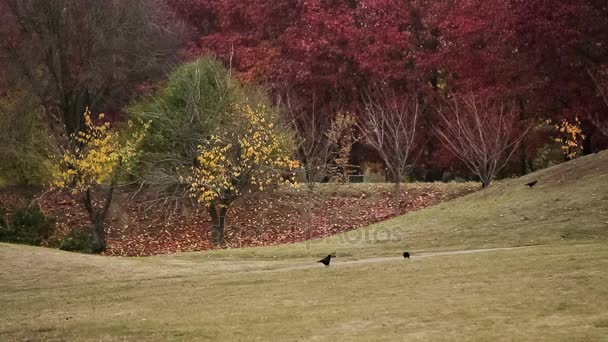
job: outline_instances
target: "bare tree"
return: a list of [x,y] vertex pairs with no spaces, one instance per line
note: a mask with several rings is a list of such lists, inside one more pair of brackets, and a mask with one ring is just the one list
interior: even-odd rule
[[[608,136],[608,66],[598,77],[598,75],[594,75],[590,70],[587,70],[588,73],[595,85],[599,96],[603,101],[605,105],[605,111],[606,111],[603,115],[600,113],[591,114],[590,119],[591,121],[603,135]],[[602,83],[601,78],[600,78],[603,73],[604,77],[604,81]]]
[[83,113],[87,107],[97,111],[118,110],[128,100],[136,86],[162,72],[171,62],[180,43],[181,27],[171,18],[161,0],[46,0],[0,0],[0,63],[10,68],[9,76],[23,81],[45,109],[46,121],[57,136],[74,133],[83,128]]
[[446,106],[437,109],[441,121],[435,127],[435,131],[442,143],[467,165],[471,172],[478,176],[484,188],[489,186],[499,171],[503,169],[515,151],[530,129],[531,125],[524,125],[518,124],[518,117],[515,110],[501,102],[486,100],[479,100],[473,93],[465,96],[458,96],[454,95],[449,99],[445,101]]
[[381,91],[374,95],[367,93],[365,100],[365,108],[363,117],[358,126],[366,141],[377,151],[384,162],[393,179],[396,189],[398,189],[403,177],[410,170],[411,157],[414,146],[420,114],[420,107],[417,98],[408,96],[400,97],[393,92]]
[[312,102],[312,109],[310,112],[292,96],[286,94],[281,100],[281,106],[288,120],[294,128],[297,138],[297,151],[298,157],[302,164],[306,182],[309,190],[313,190],[317,184],[328,174],[333,155],[332,150],[332,146],[328,139],[328,132],[331,128],[331,120],[326,116],[321,115],[315,111],[315,106],[314,95]]

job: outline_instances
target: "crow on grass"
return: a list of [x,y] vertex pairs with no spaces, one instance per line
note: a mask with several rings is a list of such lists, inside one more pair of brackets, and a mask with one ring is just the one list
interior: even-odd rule
[[537,180],[530,182],[526,184],[525,185],[530,187],[531,188],[535,186],[538,182]]
[[409,259],[410,258],[410,254],[409,252],[405,252],[404,251],[403,256],[405,259]]
[[329,267],[330,262],[332,257],[335,257],[335,255],[330,255],[332,254],[328,255],[324,258],[318,261],[318,262],[322,263],[327,267]]

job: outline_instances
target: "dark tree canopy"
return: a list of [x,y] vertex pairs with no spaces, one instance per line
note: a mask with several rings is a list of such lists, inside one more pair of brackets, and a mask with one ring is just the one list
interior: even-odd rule
[[157,76],[171,64],[180,42],[181,30],[162,1],[134,0],[130,1],[112,0],[0,0],[0,57],[4,66],[10,70],[8,77],[22,80],[44,108],[51,127],[58,134],[71,133],[81,130],[83,123],[83,113],[86,107],[92,107],[96,111],[118,111],[134,92],[137,86]]

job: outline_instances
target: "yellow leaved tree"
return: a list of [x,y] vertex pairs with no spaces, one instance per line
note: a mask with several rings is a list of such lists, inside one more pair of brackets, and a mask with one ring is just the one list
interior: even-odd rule
[[[88,108],[84,114],[85,128],[69,137],[70,147],[62,152],[53,168],[53,186],[57,188],[68,189],[75,195],[79,194],[91,221],[91,232],[94,253],[102,253],[106,248],[105,222],[112,199],[114,190],[121,176],[121,172],[129,169],[137,154],[139,144],[143,138],[147,125],[142,125],[143,129],[133,130],[123,135],[118,131],[112,130],[110,122],[95,123]],[[93,195],[97,192],[101,193],[101,201],[96,201]],[[104,121],[104,114],[98,114],[98,121]],[[129,128],[133,124],[129,122]]]
[[274,189],[283,182],[294,181],[292,171],[298,167],[298,162],[292,158],[291,134],[278,124],[278,114],[265,106],[234,105],[231,113],[226,114],[230,125],[226,125],[204,144],[198,146],[198,154],[195,164],[182,178],[189,186],[190,194],[197,202],[206,206],[212,219],[212,239],[215,246],[225,244],[224,220],[230,205],[243,194]]
[[334,158],[333,163],[329,168],[329,172],[330,176],[335,177],[342,183],[347,183],[348,179],[350,163],[349,164],[352,147],[359,139],[356,135],[356,120],[354,115],[347,112],[345,113],[339,112],[331,123],[331,126],[326,133],[328,142],[334,149],[331,154]]
[[562,151],[566,160],[575,159],[582,151],[582,144],[586,137],[583,133],[579,119],[576,116],[573,124],[566,119],[562,119],[559,123],[554,125],[554,128],[559,132],[559,136],[556,140],[556,142],[560,143]]

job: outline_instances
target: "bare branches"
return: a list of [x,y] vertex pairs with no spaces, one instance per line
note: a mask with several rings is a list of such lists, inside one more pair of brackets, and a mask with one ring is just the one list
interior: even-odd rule
[[367,94],[365,100],[365,107],[363,118],[358,124],[359,128],[366,140],[379,154],[393,176],[396,187],[399,187],[402,177],[409,171],[411,154],[415,144],[418,121],[420,117],[420,108],[418,100],[414,97],[399,97],[394,92],[380,91],[376,94]]
[[61,125],[54,127],[56,135],[76,132],[83,127],[82,114],[87,106],[98,110],[113,109],[123,105],[133,92],[134,86],[160,73],[170,65],[180,41],[182,28],[163,13],[163,4],[158,0],[147,1],[141,0],[125,1],[65,0],[48,1],[28,0],[4,0],[5,8],[0,25],[0,56],[12,67],[14,79],[26,81],[32,93],[44,107],[50,125],[58,120]]
[[[608,66],[600,74],[599,76],[595,75],[587,68],[587,72],[590,77],[594,83],[598,94],[604,102],[605,106],[603,115],[600,113],[591,114],[590,117],[591,122],[594,124],[603,135],[608,136]],[[604,80],[599,79],[603,75]]]
[[510,158],[528,132],[531,126],[518,124],[518,118],[514,111],[504,103],[478,99],[475,95],[470,94],[465,96],[452,96],[452,98],[445,101],[445,107],[436,109],[441,121],[435,127],[436,134],[444,145],[466,164],[470,170],[480,178],[483,187],[488,186],[500,170],[505,167]]
[[327,133],[331,128],[331,119],[318,114],[315,109],[315,100],[313,95],[312,104],[312,109],[309,113],[304,106],[291,96],[285,95],[281,102],[284,112],[293,127],[298,139],[297,152],[304,168],[306,182],[310,190],[314,189],[315,184],[319,182],[328,174],[330,165],[332,158],[332,147],[328,139]]

